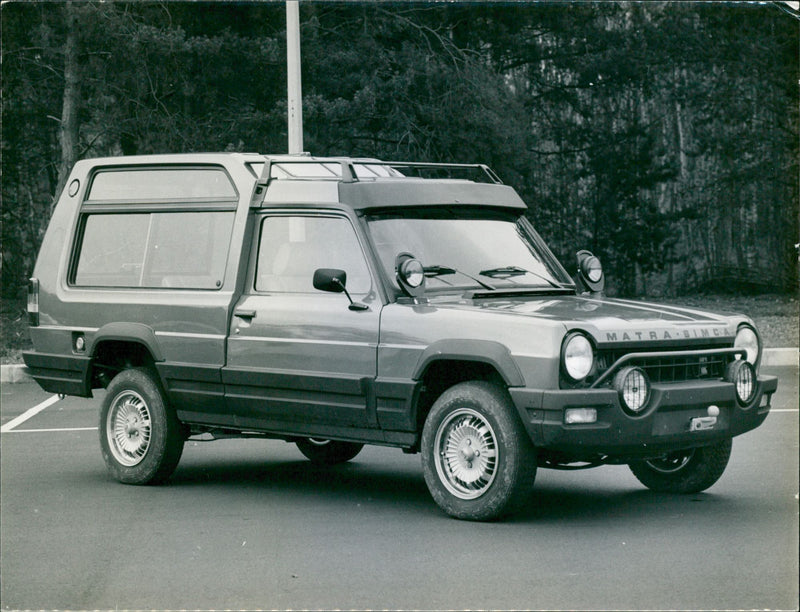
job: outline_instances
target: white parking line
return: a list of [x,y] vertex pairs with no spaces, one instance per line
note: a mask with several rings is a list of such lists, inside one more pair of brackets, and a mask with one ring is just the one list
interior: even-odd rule
[[[30,409],[7,423],[0,428],[0,433],[41,433],[64,432],[91,431],[96,431],[98,427],[53,428],[29,429],[15,429],[20,425],[60,400],[59,395],[54,395]],[[797,413],[800,409],[795,408],[781,409],[776,409],[772,408],[769,413]]]
[[94,431],[98,430],[98,427],[78,427],[74,428],[52,428],[30,429],[16,429],[9,431],[4,431],[1,433],[34,433],[57,432],[65,432],[88,431]]
[[53,395],[50,398],[31,408],[22,414],[16,417],[1,427],[0,428],[0,433],[8,433],[18,426],[57,402],[60,400],[59,395]]

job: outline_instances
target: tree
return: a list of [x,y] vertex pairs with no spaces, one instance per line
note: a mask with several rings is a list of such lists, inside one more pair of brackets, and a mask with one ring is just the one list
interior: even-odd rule
[[70,171],[77,160],[78,156],[79,122],[78,117],[80,98],[80,68],[79,63],[78,16],[72,0],[67,0],[64,6],[66,29],[64,45],[64,84],[59,139],[61,147],[61,162],[58,173],[58,180],[55,192],[56,196],[62,191]]
[[[571,265],[577,248],[594,248],[606,263],[613,291],[624,294],[692,291],[741,274],[789,291],[797,288],[798,182],[798,22],[774,5],[658,2],[648,3],[362,3],[301,3],[305,144],[314,154],[488,163],[530,203],[529,215],[563,262]],[[243,150],[279,153],[286,150],[285,12],[282,3],[72,2],[9,3],[2,6],[3,55],[2,68],[2,295],[15,295],[26,283],[52,203],[75,159],[90,156],[218,150]]]

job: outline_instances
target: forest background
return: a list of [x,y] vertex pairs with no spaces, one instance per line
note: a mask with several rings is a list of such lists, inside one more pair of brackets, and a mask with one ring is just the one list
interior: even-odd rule
[[[512,3],[300,2],[305,149],[316,155],[346,155],[408,160],[487,163],[523,196],[534,224],[569,270],[575,267],[575,250],[586,247],[602,257],[611,295],[685,296],[707,291],[798,293],[798,82],[798,14],[786,3],[648,2]],[[23,294],[53,204],[73,163],[79,158],[112,155],[226,150],[283,153],[287,148],[285,3],[281,2],[11,2],[2,5],[2,296],[12,300]]]

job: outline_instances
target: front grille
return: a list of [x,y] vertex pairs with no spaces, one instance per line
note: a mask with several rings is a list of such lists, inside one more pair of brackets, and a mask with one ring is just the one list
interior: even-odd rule
[[[701,379],[715,379],[723,376],[730,357],[724,353],[720,355],[684,356],[668,356],[670,355],[631,359],[626,365],[638,366],[644,370],[652,382],[674,382]],[[600,359],[598,365],[600,370],[605,371],[625,354],[609,355],[604,365]]]
[[644,370],[653,383],[669,383],[696,380],[719,379],[723,377],[728,364],[736,358],[736,351],[730,348],[724,349],[717,348],[691,351],[684,350],[649,352],[645,350],[635,351],[621,349],[600,351],[597,356],[597,377],[591,386],[597,386],[612,379],[615,372],[624,366],[637,366]]

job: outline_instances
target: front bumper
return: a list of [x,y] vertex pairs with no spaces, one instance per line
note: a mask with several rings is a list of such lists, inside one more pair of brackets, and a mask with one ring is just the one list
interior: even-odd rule
[[[777,390],[777,378],[773,376],[758,376],[755,396],[750,404],[742,407],[737,401],[733,384],[719,380],[653,384],[649,405],[640,415],[630,416],[621,407],[618,394],[614,389],[596,388],[569,390],[536,390],[524,388],[510,388],[510,393],[532,441],[538,448],[558,452],[576,461],[592,461],[601,456],[639,457],[656,456],[665,452],[705,445],[752,430],[764,421],[770,409],[771,396]],[[598,422],[589,424],[565,424],[564,413],[567,408],[595,408]],[[692,419],[706,417],[710,406],[719,407],[719,415],[713,427],[698,431],[690,431]]]

